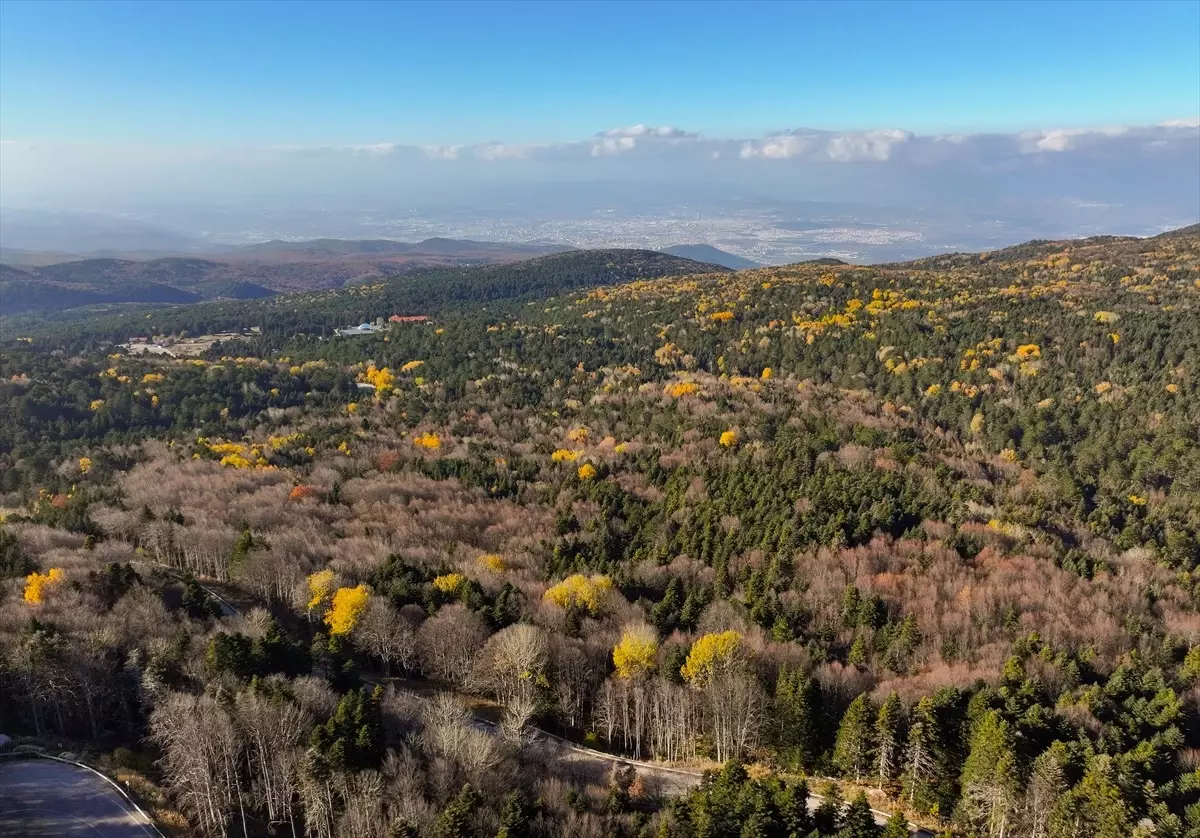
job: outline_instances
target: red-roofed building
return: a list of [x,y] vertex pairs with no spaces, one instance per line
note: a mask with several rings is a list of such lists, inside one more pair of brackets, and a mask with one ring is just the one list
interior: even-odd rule
[[388,318],[390,323],[404,324],[405,323],[416,323],[428,321],[428,316],[422,315],[409,316],[393,315]]

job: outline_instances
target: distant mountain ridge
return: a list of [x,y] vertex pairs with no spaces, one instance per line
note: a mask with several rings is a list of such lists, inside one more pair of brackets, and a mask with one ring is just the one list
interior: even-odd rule
[[[456,260],[400,262],[355,259],[295,262],[223,261],[193,257],[171,257],[142,261],[114,259],[86,259],[38,267],[0,265],[0,315],[60,311],[90,305],[126,303],[161,303],[184,304],[213,300],[254,300],[286,291],[324,291],[365,282],[387,282],[410,273],[426,301],[437,298],[459,299],[451,287],[457,281],[484,288],[490,282],[504,289],[501,298],[513,289],[527,287],[529,292],[619,281],[636,277],[724,271],[728,268],[651,251],[629,250],[576,250],[538,255],[524,260],[514,259],[511,246],[497,244],[496,259],[464,263]],[[441,239],[424,242],[414,247],[439,247],[458,254],[477,243]],[[421,276],[437,277],[422,284]]]
[[[114,259],[84,259],[37,267],[0,264],[0,315],[58,311],[99,304],[128,303],[186,304],[214,300],[252,300],[289,292],[328,291],[365,282],[387,283],[394,310],[424,310],[436,301],[446,304],[558,293],[573,288],[617,283],[637,278],[728,271],[730,267],[657,251],[612,249],[604,250],[574,250],[530,257],[483,259],[429,259],[345,258],[284,262],[209,259],[177,256],[141,261]],[[950,253],[904,262],[878,264],[880,268],[942,269],[1052,255],[1067,247],[1096,249],[1118,259],[1158,239],[1200,238],[1200,224],[1149,237],[1107,236],[1058,241],[1036,240],[984,253]],[[405,245],[384,240],[318,240],[291,244],[299,249],[379,248]],[[439,248],[462,254],[466,246],[486,244],[433,238],[412,247]],[[833,266],[846,263],[825,257],[804,263]],[[506,257],[513,255],[512,245],[495,244]],[[699,245],[707,253],[717,249]]]
[[67,254],[5,250],[5,256],[27,257],[27,262],[0,265],[0,313],[13,314],[36,310],[55,311],[88,305],[127,303],[187,303],[217,299],[255,299],[279,293],[328,289],[377,280],[418,269],[508,263],[566,251],[560,247],[432,238],[416,243],[381,240],[322,239],[296,242],[274,241],[234,248],[230,253],[197,255],[154,255],[150,258],[73,258]]
[[697,243],[695,244],[680,244],[665,248],[661,252],[674,256],[719,265],[736,270],[762,267],[761,263],[722,250],[707,244]]
[[224,264],[201,259],[174,257],[146,262],[112,259],[81,260],[39,267],[20,268],[0,264],[0,313],[13,314],[35,310],[57,311],[88,305],[127,303],[131,302],[185,304],[210,299],[253,299],[275,295],[276,291],[258,282],[256,277]]
[[301,255],[312,259],[427,255],[450,256],[465,258],[488,256],[504,258],[529,257],[573,250],[569,246],[552,243],[497,242],[433,237],[417,242],[410,242],[388,239],[357,239],[325,238],[298,240],[277,239],[244,245],[222,244],[199,246],[179,250],[115,249],[43,250],[0,246],[0,262],[11,265],[38,267],[72,261],[107,258],[135,261],[145,261],[173,257],[192,257],[223,261],[246,257],[269,260],[285,255]]
[[564,252],[572,248],[553,245],[479,241],[432,237],[416,243],[385,239],[367,239],[363,240],[330,238],[296,241],[275,240],[230,248],[222,251],[221,257],[235,257],[279,258],[282,254],[301,254],[308,258],[319,259],[331,258],[433,255],[466,258],[498,257],[507,261],[520,257],[526,258],[558,252]]

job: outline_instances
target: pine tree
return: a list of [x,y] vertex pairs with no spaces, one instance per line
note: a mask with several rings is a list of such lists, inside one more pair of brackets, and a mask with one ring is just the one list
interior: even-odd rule
[[1091,758],[1085,775],[1078,785],[1066,793],[1050,820],[1049,836],[1088,836],[1092,838],[1128,838],[1132,833],[1129,813],[1116,780],[1116,775],[1110,755],[1099,755]]
[[857,634],[848,653],[847,662],[856,667],[864,668],[868,662],[866,643],[863,634]]
[[779,744],[787,753],[792,762],[801,767],[810,768],[815,764],[819,745],[820,694],[816,682],[799,670],[792,671],[785,668],[780,674],[776,687],[775,709],[779,727]]
[[740,838],[772,838],[779,834],[782,825],[772,797],[761,785],[755,784],[750,798],[749,813],[742,827]]
[[419,838],[419,834],[416,827],[408,821],[404,819],[393,821],[389,828],[388,838]]
[[910,838],[910,829],[908,821],[903,812],[895,812],[890,818],[880,834],[880,838]]
[[813,828],[820,835],[834,835],[841,825],[844,800],[839,789],[834,783],[828,783],[821,791],[822,801],[813,812]]
[[673,577],[667,587],[663,599],[651,609],[651,620],[660,634],[665,635],[679,622],[682,592],[681,583],[679,577]]
[[868,771],[874,750],[873,735],[874,710],[866,693],[862,693],[851,702],[844,715],[838,730],[833,758],[834,763],[844,774],[852,777],[857,781]]
[[802,780],[796,784],[781,784],[775,792],[775,803],[784,835],[788,838],[803,838],[815,827],[808,806],[809,791],[807,783]]
[[434,826],[433,835],[437,838],[471,838],[473,831],[471,826],[474,814],[481,802],[481,796],[468,784],[463,786],[460,792],[441,812]]
[[938,802],[934,782],[940,761],[939,756],[938,730],[933,700],[926,696],[917,704],[907,739],[905,751],[905,769],[902,779],[904,794],[909,808],[927,813]]
[[875,759],[878,787],[882,789],[883,784],[897,775],[900,767],[905,723],[903,706],[897,693],[892,691],[880,708],[875,721]]
[[992,710],[985,713],[975,725],[968,757],[964,765],[961,780],[963,798],[960,806],[964,818],[973,824],[984,834],[991,836],[1002,836],[1010,832],[1018,801],[1019,779],[1016,768],[1015,740],[1010,727],[997,711]]
[[189,573],[184,579],[184,591],[181,604],[188,615],[193,619],[202,620],[220,615],[220,610],[217,604]]
[[956,689],[946,689],[931,697],[922,698],[914,709],[905,748],[904,773],[902,777],[903,793],[910,809],[931,813],[947,813],[952,810],[958,796],[958,779],[961,763],[958,743],[962,721],[962,695]]
[[529,803],[522,791],[518,790],[511,793],[508,797],[501,815],[500,825],[495,838],[531,838],[531,823],[534,813],[533,807]]
[[844,588],[841,603],[841,616],[844,624],[848,627],[854,627],[858,625],[859,613],[861,602],[861,596],[856,586],[852,584],[847,584]]
[[1026,793],[1023,814],[1024,825],[1030,838],[1047,838],[1052,815],[1067,789],[1067,785],[1064,770],[1069,758],[1068,747],[1062,742],[1056,741],[1034,761]]
[[837,834],[837,838],[878,838],[879,829],[875,822],[870,805],[864,793],[860,792],[844,811],[841,827]]

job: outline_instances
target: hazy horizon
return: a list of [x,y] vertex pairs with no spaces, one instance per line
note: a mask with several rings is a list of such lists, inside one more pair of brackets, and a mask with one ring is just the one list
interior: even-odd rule
[[[973,3],[703,4],[566,4],[548,15],[539,4],[273,4],[137,3],[10,3],[0,6],[0,240],[8,248],[86,252],[102,249],[202,250],[212,245],[326,237],[416,240],[436,236],[591,247],[706,243],[765,263],[823,256],[869,261],[1100,233],[1145,235],[1200,221],[1200,53],[1192,37],[1200,28],[1200,6],[1184,3],[1100,4],[1081,16],[1070,3],[1039,6],[1039,30],[1072,32],[1052,45],[1029,35],[1030,18],[1018,4]],[[1122,43],[1121,60],[1092,47],[1095,43]]]

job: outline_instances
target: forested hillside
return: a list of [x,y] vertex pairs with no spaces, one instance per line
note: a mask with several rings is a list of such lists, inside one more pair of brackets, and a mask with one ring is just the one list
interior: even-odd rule
[[[40,327],[49,313],[103,305],[126,311],[122,304],[178,304],[227,299],[241,317],[247,316],[240,302],[273,296],[276,292],[329,291],[317,300],[338,299],[336,290],[348,286],[412,284],[417,288],[471,287],[478,268],[458,266],[502,263],[494,269],[490,282],[502,286],[508,276],[536,277],[527,290],[549,294],[570,286],[556,279],[572,272],[591,283],[711,269],[716,266],[647,251],[623,250],[574,251],[543,257],[555,248],[431,239],[416,245],[392,242],[342,242],[335,239],[294,244],[275,242],[209,258],[168,257],[145,260],[89,258],[36,267],[0,265],[0,315],[28,315],[29,322]],[[514,275],[503,264],[535,259],[540,266],[521,267]],[[472,301],[478,299],[473,291],[452,293],[448,299]],[[94,311],[77,312],[75,318],[94,319]],[[434,293],[431,299],[445,302],[446,296]],[[372,246],[393,248],[373,253]],[[418,302],[430,295],[412,295]],[[337,309],[327,305],[328,314]]]
[[[909,822],[954,835],[1059,838],[1197,835],[1200,827],[1200,238],[1196,230],[1150,238],[1052,242],[875,267],[814,264],[731,272],[647,252],[582,252],[506,266],[437,272],[334,292],[82,318],[56,328],[5,330],[0,363],[0,731],[73,744],[143,778],[160,818],[183,834],[247,834],[733,838],[881,835],[870,807],[895,814],[885,834],[906,835]],[[713,772],[684,794],[620,766],[608,773],[535,742],[538,728],[613,754]],[[197,359],[129,355],[114,346],[130,336],[252,328],[262,333]],[[430,317],[377,335],[329,339],[331,327],[394,314]]]
[[[110,312],[84,309],[63,313],[50,322],[42,315],[8,319],[6,331],[29,335],[46,335],[48,345],[80,347],[106,340],[124,340],[131,331],[143,334],[147,329],[161,333],[226,331],[251,323],[261,326],[275,344],[298,333],[330,336],[339,327],[390,314],[426,314],[495,301],[548,296],[572,289],[645,278],[728,270],[722,267],[651,251],[617,249],[573,251],[507,264],[470,267],[445,267],[375,273],[338,288],[265,300],[239,299],[187,307],[119,307]],[[148,298],[148,302],[197,302],[198,297],[176,300]],[[5,266],[5,277],[16,271]],[[245,294],[249,298],[269,295]]]
[[259,273],[199,258],[164,258],[145,262],[114,259],[89,259],[37,267],[15,267],[0,264],[0,314],[10,315],[33,311],[54,312],[78,307],[127,303],[192,303],[215,298],[251,299],[270,296],[274,291],[260,283],[268,278]]

